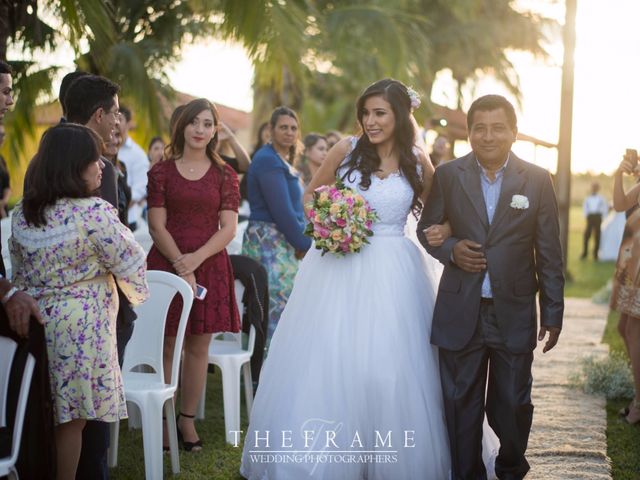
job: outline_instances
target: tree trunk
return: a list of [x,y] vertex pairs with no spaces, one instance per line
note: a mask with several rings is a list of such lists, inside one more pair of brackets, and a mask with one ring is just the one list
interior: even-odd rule
[[565,272],[567,268],[567,258],[569,223],[571,175],[572,114],[573,109],[574,63],[575,40],[576,36],[575,24],[577,5],[577,0],[566,0],[566,14],[563,32],[564,52],[560,120],[560,126],[558,148],[558,163],[556,179],[556,185],[559,210],[561,243],[563,252]]

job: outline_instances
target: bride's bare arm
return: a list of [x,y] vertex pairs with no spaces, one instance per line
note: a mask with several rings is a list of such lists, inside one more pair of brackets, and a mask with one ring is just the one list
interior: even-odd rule
[[[427,241],[430,245],[437,247],[442,245],[446,239],[450,237],[452,233],[449,222],[448,221],[441,225],[439,224],[433,225],[424,230]],[[423,174],[423,181],[424,189],[421,197],[423,204],[427,201],[435,169],[429,157],[425,153],[421,152],[418,159],[422,166]]]
[[349,137],[341,140],[331,148],[326,157],[306,188],[304,193],[303,200],[305,205],[313,199],[313,191],[317,188],[323,185],[330,185],[335,183],[335,173],[340,164],[351,150],[351,138]]

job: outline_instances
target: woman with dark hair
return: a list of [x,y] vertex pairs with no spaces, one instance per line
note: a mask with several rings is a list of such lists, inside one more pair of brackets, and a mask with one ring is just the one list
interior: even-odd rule
[[28,292],[37,302],[45,322],[45,332],[56,427],[57,479],[74,479],[81,451],[82,433],[87,420],[114,422],[127,416],[116,343],[116,317],[118,310],[116,284],[132,304],[144,303],[148,296],[145,274],[145,256],[129,229],[119,221],[116,210],[107,202],[94,196],[100,185],[103,165],[100,156],[102,141],[90,128],[66,122],[51,128],[43,135],[38,151],[27,169],[24,198],[14,209],[10,247],[15,286]]
[[296,147],[299,134],[299,125],[296,113],[288,107],[278,107],[273,111],[270,121],[271,142],[260,148],[253,158],[247,176],[249,202],[251,211],[248,224],[244,234],[242,254],[253,258],[262,264],[268,272],[270,301],[269,306],[269,325],[267,337],[267,345],[276,328],[278,321],[286,303],[297,271],[298,261],[311,246],[311,240],[303,234],[305,222],[302,200],[302,189],[297,171],[292,167],[296,154]]
[[309,133],[303,140],[304,149],[297,163],[296,167],[301,173],[305,186],[309,184],[313,176],[317,171],[326,157],[329,149],[327,139],[322,135],[314,133]]
[[151,169],[155,164],[163,160],[165,146],[164,141],[161,136],[154,136],[149,143],[147,155],[149,160],[149,169]]
[[[205,382],[208,364],[208,349],[212,332],[239,332],[240,320],[235,300],[233,271],[225,248],[235,236],[239,198],[237,174],[216,154],[218,115],[215,106],[205,99],[196,99],[184,106],[176,120],[166,160],[158,163],[149,171],[148,202],[149,229],[154,244],[148,256],[148,268],[176,273],[189,283],[195,294],[199,285],[207,289],[206,295],[194,302],[188,321],[184,345],[183,374],[181,378],[181,413],[178,419],[178,429],[182,447],[188,451],[197,451],[203,448],[193,421]],[[169,309],[165,334],[165,375],[169,376],[181,308],[181,300],[176,299]]]
[[[250,156],[251,160],[259,150],[263,146],[269,142],[271,137],[270,131],[269,122],[263,122],[259,127],[257,131],[256,141],[252,152]],[[240,183],[240,191],[242,201],[247,201],[248,199],[247,175],[244,175]]]
[[[365,198],[380,218],[372,227],[374,235],[360,253],[337,257],[311,249],[300,266],[294,287],[271,344],[268,360],[263,369],[245,441],[241,472],[246,478],[383,479],[449,479],[450,464],[436,349],[429,344],[429,340],[437,281],[419,247],[404,234],[409,213],[418,214],[426,200],[434,170],[425,152],[414,147],[416,134],[411,111],[418,105],[417,95],[397,80],[385,79],[370,85],[357,101],[357,118],[362,130],[361,136],[344,139],[334,146],[304,193],[307,201],[316,187],[335,183],[336,175]],[[360,461],[314,461],[290,463],[264,463],[252,451],[282,450],[285,442],[288,449],[344,458],[345,450]],[[265,432],[283,432],[283,440],[264,445]],[[447,236],[446,227],[428,237],[436,244]],[[375,460],[386,455],[394,461]],[[361,450],[373,451],[374,455],[361,454]]]
[[259,149],[263,146],[270,142],[271,138],[271,134],[270,129],[269,122],[263,122],[259,127],[257,131],[256,140],[253,150],[251,154],[251,158],[253,158]]
[[327,140],[329,150],[343,138],[343,136],[339,131],[335,130],[330,130],[324,135]]

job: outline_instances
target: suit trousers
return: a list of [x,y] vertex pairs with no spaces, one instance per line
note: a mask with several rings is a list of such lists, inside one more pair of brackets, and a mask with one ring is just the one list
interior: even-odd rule
[[588,244],[591,237],[593,231],[595,241],[593,249],[593,255],[594,259],[597,259],[599,250],[601,233],[602,214],[589,214],[587,217],[587,224],[586,228],[584,232],[583,241],[583,250],[582,257],[585,258],[588,252]]
[[441,379],[452,462],[452,480],[486,480],[486,471],[482,459],[482,428],[485,411],[490,425],[499,438],[501,447],[494,468],[499,479],[522,479],[529,469],[525,455],[533,414],[531,398],[533,352],[513,353],[506,348],[492,302],[482,301],[480,307],[479,316],[475,332],[469,343],[460,351],[439,350]]

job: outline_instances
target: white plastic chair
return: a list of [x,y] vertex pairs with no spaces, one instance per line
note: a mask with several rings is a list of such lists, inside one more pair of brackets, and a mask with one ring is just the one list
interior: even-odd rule
[[[28,399],[32,376],[35,364],[35,359],[32,354],[28,354],[22,376],[18,400],[13,427],[11,449],[11,454],[7,457],[0,458],[0,478],[11,474],[18,479],[18,474],[15,468],[19,453],[26,407]],[[17,346],[16,342],[9,338],[5,337],[0,337],[0,365],[2,365],[2,369],[0,369],[0,427],[7,427],[7,418],[6,414],[7,408],[9,379],[12,366],[13,360]]]
[[[255,327],[251,325],[246,350],[242,345],[242,331],[238,333],[225,333],[212,336],[209,348],[208,360],[210,364],[218,365],[222,373],[224,414],[227,443],[234,444],[235,436],[232,432],[240,430],[240,379],[241,369],[243,375],[247,415],[250,416],[253,399],[253,389],[250,360],[253,353],[256,334]],[[241,320],[245,309],[242,300],[244,292],[244,286],[239,280],[235,280],[235,295]],[[205,383],[197,412],[197,418],[204,419],[206,388]]]
[[[122,371],[126,400],[136,405],[141,412],[143,437],[145,469],[146,479],[158,480],[163,477],[162,427],[163,407],[167,420],[172,470],[175,475],[180,472],[175,414],[174,397],[177,388],[181,353],[187,322],[193,301],[193,292],[187,282],[173,274],[161,271],[147,271],[147,279],[150,290],[149,300],[135,309],[138,316],[135,325],[133,334],[126,348]],[[168,309],[177,292],[182,296],[183,306],[178,327],[171,370],[171,381],[168,385],[164,380],[163,363],[163,347],[165,326]],[[111,428],[111,448],[109,454],[109,466],[117,466],[119,422],[114,422]],[[141,365],[149,366],[143,370],[136,368]]]

